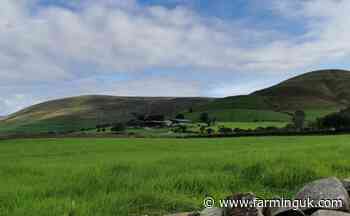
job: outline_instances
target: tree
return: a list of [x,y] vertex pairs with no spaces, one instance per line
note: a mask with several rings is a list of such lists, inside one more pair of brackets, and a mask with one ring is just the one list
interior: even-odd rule
[[145,121],[146,119],[146,114],[141,114],[133,112],[134,113],[131,113],[135,119],[141,121]]
[[185,125],[179,125],[179,128],[182,133],[186,133],[187,131],[187,126]]
[[233,130],[230,128],[223,126],[219,128],[219,133],[223,135],[225,135],[232,134]]
[[146,118],[144,119],[147,121],[164,121],[165,120],[165,116],[163,115],[150,115]]
[[293,118],[293,122],[295,127],[298,131],[302,131],[304,129],[305,117],[305,112],[301,110],[298,110],[294,113]]
[[210,135],[214,134],[215,131],[213,130],[215,129],[209,128],[208,127],[206,131],[208,135]]
[[214,116],[211,120],[211,122],[214,126],[216,124],[217,120],[216,116],[215,118]]
[[205,130],[206,130],[206,126],[200,126],[200,133],[203,134],[204,134]]
[[116,123],[112,126],[111,131],[114,132],[121,132],[126,130],[126,128],[125,124],[121,123]]
[[206,113],[201,113],[200,116],[200,122],[207,123],[209,126],[210,124],[209,114],[205,112]]
[[96,125],[97,132],[101,132],[102,126],[100,125]]
[[188,128],[187,127],[186,125],[178,125],[177,127],[173,128],[173,131],[176,133],[186,133]]
[[325,128],[330,129],[330,128],[341,129],[349,129],[350,127],[350,116],[345,113],[341,112],[337,113],[330,114],[318,120],[318,124],[321,128]]
[[184,114],[180,114],[182,113],[178,114],[177,114],[175,118],[178,119],[185,119],[185,118]]
[[[199,117],[199,121],[207,124],[209,128],[210,126],[213,121],[214,120],[210,119],[209,114],[205,112],[206,113],[201,113],[201,115]],[[216,122],[216,119],[215,120]]]

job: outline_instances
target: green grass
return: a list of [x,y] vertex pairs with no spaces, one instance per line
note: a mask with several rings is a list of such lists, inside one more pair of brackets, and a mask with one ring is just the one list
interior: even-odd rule
[[0,122],[0,132],[7,133],[34,133],[61,132],[74,131],[78,131],[82,128],[95,127],[96,123],[95,121],[91,121],[87,120],[77,119],[73,117],[69,118],[63,117],[65,118],[58,118],[54,120],[42,120],[38,121],[34,120],[29,122],[31,123],[25,122],[25,123],[20,121],[11,123],[6,123]]
[[[223,127],[234,129],[236,129],[237,128],[246,130],[251,129],[253,130],[259,127],[275,127],[280,128],[284,127],[289,123],[287,122],[218,122],[214,125],[210,126],[210,128],[214,129],[215,132],[218,133],[220,128]],[[201,123],[199,124],[192,124],[189,128],[188,126],[188,131],[194,132],[195,133],[199,133],[200,131],[200,126],[207,126],[207,124]]]
[[246,95],[248,96],[235,96],[223,98],[218,99],[209,103],[205,103],[194,107],[194,111],[198,112],[199,111],[207,111],[221,109],[250,109],[267,110],[271,109],[271,108],[267,102],[267,98],[262,96]]
[[[265,121],[269,122],[273,121],[277,121],[286,122],[290,120],[290,116],[286,114],[267,110],[242,109],[241,109],[224,109],[220,110],[215,110],[207,111],[210,117],[215,117],[218,121],[227,122],[248,122]],[[186,112],[185,117],[190,119],[194,121],[199,121],[200,116],[201,112],[194,112],[192,113],[187,113]]]
[[73,130],[79,130],[82,128],[92,128],[99,124],[120,122],[124,122],[135,118],[132,113],[145,114],[146,109],[148,114],[163,114],[170,118],[178,112],[185,110],[192,106],[210,101],[212,99],[202,98],[156,98],[134,97],[123,97],[96,95],[89,95],[55,100],[35,105],[27,108],[11,115],[6,119],[0,122],[0,132],[7,133],[25,132],[26,133],[38,133],[51,131],[54,132],[65,132]]
[[305,110],[306,117],[306,121],[313,121],[317,119],[318,118],[320,118],[332,113],[338,112],[340,110],[336,108],[331,108],[329,109],[324,109],[316,110],[318,109],[310,110]]
[[233,192],[252,191],[261,197],[271,197],[275,195],[290,197],[305,183],[319,178],[331,176],[346,177],[350,175],[349,142],[350,136],[311,136],[309,137],[278,137],[207,139],[32,139],[0,141],[0,215],[22,216],[81,215],[87,216],[130,215],[160,215],[170,212],[186,211],[201,208],[202,199],[209,195],[222,199]]
[[176,136],[176,134],[172,132],[171,131],[169,128],[139,128],[137,129],[127,129],[126,133],[132,133],[136,135],[136,136],[149,137],[165,137]]
[[281,128],[287,125],[289,123],[287,122],[220,122],[215,125],[216,128],[221,128],[219,127],[224,126],[230,128],[251,129],[255,129],[259,127],[274,127]]

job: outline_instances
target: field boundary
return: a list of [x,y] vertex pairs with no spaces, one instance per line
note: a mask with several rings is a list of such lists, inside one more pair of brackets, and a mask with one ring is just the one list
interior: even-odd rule
[[320,131],[303,131],[299,132],[293,131],[288,132],[284,131],[280,132],[246,132],[227,134],[215,134],[207,135],[209,134],[201,135],[203,134],[193,135],[185,135],[157,137],[148,136],[121,134],[60,134],[18,134],[4,135],[0,135],[0,140],[21,139],[25,139],[30,138],[34,139],[49,138],[55,139],[56,138],[136,138],[134,139],[143,138],[157,139],[162,138],[184,139],[191,138],[227,138],[250,137],[257,137],[280,136],[319,136],[346,135],[350,134],[350,130],[324,130]]

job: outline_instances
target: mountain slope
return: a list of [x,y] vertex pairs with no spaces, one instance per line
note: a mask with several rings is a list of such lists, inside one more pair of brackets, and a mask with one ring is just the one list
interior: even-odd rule
[[89,128],[94,127],[98,124],[110,123],[130,120],[133,116],[132,113],[153,115],[160,114],[164,114],[168,116],[172,116],[179,112],[201,103],[206,103],[213,99],[205,98],[159,98],[127,97],[105,96],[91,95],[93,96],[84,96],[68,98],[50,101],[32,106],[11,115],[0,122],[0,132],[16,131],[25,132],[65,131],[70,130],[78,130],[82,128]]
[[241,96],[235,96],[217,99],[207,104],[202,104],[195,108],[196,113],[188,113],[187,116],[193,119],[198,119],[199,114],[205,111],[216,117],[221,121],[289,121],[291,116],[287,114],[302,108],[306,113],[309,121],[336,111],[345,107],[350,106],[350,72],[343,70],[321,70],[307,73],[287,80],[274,86],[253,93],[249,95]]
[[193,120],[198,121],[199,117],[202,112],[207,112],[211,117],[215,117],[218,121],[225,122],[246,122],[269,121],[275,121],[288,122],[290,119],[290,115],[283,113],[274,111],[271,107],[268,102],[268,97],[260,96],[248,95],[246,96],[235,96],[217,99],[208,103],[202,104],[194,107],[194,113],[185,113],[186,118],[189,118]]
[[[290,116],[286,113],[301,109],[305,110],[309,120],[316,118],[345,107],[350,106],[350,72],[342,70],[322,70],[308,73],[292,78],[274,86],[243,96],[235,96],[215,99],[205,98],[159,98],[102,96],[83,96],[50,101],[32,106],[11,115],[0,121],[0,132],[36,132],[59,131],[76,130],[94,127],[98,124],[126,121],[133,118],[133,113],[144,114],[162,114],[170,117],[180,112],[184,113],[187,117],[197,121],[202,112],[207,112],[213,117],[217,117],[218,121],[240,121],[244,122],[261,121],[290,121]],[[189,108],[193,108],[191,112],[186,112]]]
[[306,109],[321,108],[327,108],[342,107],[350,105],[350,72],[343,70],[323,70],[321,71],[316,71],[304,74],[285,81],[272,87],[258,91],[252,94],[252,96],[256,96],[265,97],[267,101],[274,110]]

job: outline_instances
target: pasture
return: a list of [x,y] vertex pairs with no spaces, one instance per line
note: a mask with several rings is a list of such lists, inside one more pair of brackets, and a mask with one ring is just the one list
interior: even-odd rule
[[220,139],[74,139],[24,139],[0,141],[0,215],[23,216],[93,216],[162,215],[166,213],[202,209],[202,198],[210,195],[216,198],[223,198],[232,193],[251,191],[264,198],[270,198],[275,195],[290,197],[305,183],[318,178],[331,176],[346,177],[350,176],[350,148],[348,135],[340,136],[268,137],[224,138]]

